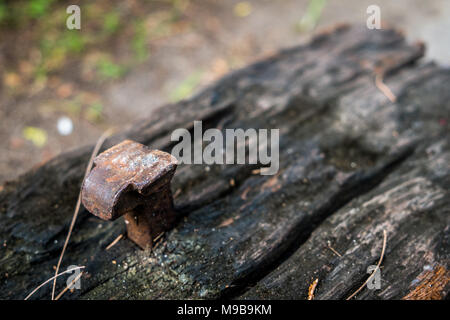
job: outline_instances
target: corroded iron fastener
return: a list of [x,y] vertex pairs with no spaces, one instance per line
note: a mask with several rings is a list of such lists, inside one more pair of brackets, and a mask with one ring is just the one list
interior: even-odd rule
[[142,248],[152,248],[153,239],[162,232],[169,229],[173,225],[175,218],[170,182],[175,172],[177,165],[177,159],[170,154],[157,150],[152,150],[141,144],[129,140],[125,140],[119,144],[103,152],[94,159],[94,167],[84,181],[82,188],[82,202],[88,211],[104,220],[114,220],[123,215],[127,226],[128,237]]

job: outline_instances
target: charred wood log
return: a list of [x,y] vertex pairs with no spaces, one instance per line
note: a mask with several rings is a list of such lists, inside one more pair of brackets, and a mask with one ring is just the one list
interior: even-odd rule
[[[177,227],[163,236],[152,252],[141,250],[125,238],[108,250],[104,250],[116,237],[125,232],[124,223],[107,223],[92,216],[82,208],[60,271],[71,265],[86,265],[81,289],[65,295],[66,299],[147,299],[180,298],[307,298],[309,284],[317,278],[316,298],[345,299],[369,277],[365,269],[379,260],[383,230],[387,231],[387,246],[383,262],[381,290],[361,290],[357,298],[383,298],[446,297],[448,293],[449,263],[449,211],[450,161],[448,116],[450,109],[450,71],[430,63],[418,63],[423,54],[423,46],[407,44],[400,33],[392,30],[370,30],[341,26],[318,35],[308,44],[285,50],[272,57],[230,74],[190,100],[162,107],[147,118],[107,140],[105,149],[127,138],[169,152],[173,146],[169,136],[175,128],[192,129],[193,121],[202,120],[204,128],[280,128],[280,170],[276,175],[266,176],[255,173],[259,167],[255,165],[180,165],[171,184],[178,216]],[[23,298],[38,285],[52,276],[68,229],[92,146],[87,146],[58,156],[42,166],[4,185],[0,194],[0,299]],[[391,102],[376,85],[375,77],[382,74],[386,84],[396,96],[396,102]],[[50,298],[50,285],[38,291],[32,298]],[[58,291],[65,287],[66,278],[58,279]],[[436,285],[429,293],[426,284],[431,282]]]

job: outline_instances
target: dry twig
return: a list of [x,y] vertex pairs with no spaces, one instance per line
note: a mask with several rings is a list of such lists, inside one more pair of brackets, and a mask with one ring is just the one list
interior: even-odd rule
[[383,259],[386,247],[387,235],[386,230],[383,230],[383,242],[382,251],[380,257],[380,258],[376,267],[371,274],[367,279],[353,294],[349,296],[346,300],[350,300],[352,298],[359,292],[363,289],[365,285],[369,282],[379,269]]
[[[69,240],[79,212],[81,201],[81,190],[80,190],[74,213],[72,219],[66,239],[60,256],[56,267],[55,274],[52,291],[52,300],[54,300],[55,289],[56,285],[56,276],[58,273],[65,251]],[[106,138],[111,135],[113,131],[112,129],[107,129],[98,140],[92,153],[87,167],[85,172],[84,179],[90,171],[92,167],[94,159],[101,147]]]
[[387,85],[383,82],[384,74],[382,73],[377,73],[375,79],[375,83],[378,89],[392,102],[396,102],[396,97]]
[[78,267],[72,268],[60,273],[49,279],[44,282],[34,289],[24,300],[28,300],[31,296],[43,286],[48,283],[54,279],[55,279],[61,275],[66,273],[71,272],[78,269],[82,269],[86,267],[84,266],[80,266]]
[[334,254],[335,254],[340,257],[342,257],[342,255],[336,250],[332,247],[331,246],[331,245],[328,241],[327,246]]
[[314,296],[315,289],[316,289],[319,279],[317,277],[310,285],[308,291],[308,296],[307,300],[313,300]]
[[164,232],[162,232],[156,236],[154,240],[153,238],[153,243],[156,243],[164,234]]
[[63,290],[56,296],[55,300],[59,300],[59,299],[65,292],[71,288],[74,283],[80,279],[83,274],[83,272],[82,272],[74,278],[69,285],[65,286],[67,287],[63,289],[65,290]]
[[124,234],[120,234],[119,236],[106,247],[105,250],[109,250],[111,248],[122,239],[123,235]]

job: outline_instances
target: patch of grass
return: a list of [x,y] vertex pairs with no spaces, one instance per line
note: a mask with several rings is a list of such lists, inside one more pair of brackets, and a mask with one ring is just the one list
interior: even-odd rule
[[113,80],[117,79],[121,77],[125,74],[126,70],[126,68],[125,67],[115,63],[108,57],[103,57],[98,61],[97,66],[97,71],[100,76],[103,80]]
[[35,74],[45,75],[48,73],[56,70],[63,66],[66,61],[69,54],[79,54],[85,49],[85,41],[81,34],[78,32],[70,30],[66,30],[62,33],[50,33],[40,41],[40,49],[42,56],[41,61],[35,70]]
[[60,46],[64,48],[65,51],[72,53],[79,53],[83,51],[85,45],[85,41],[83,37],[80,32],[67,30],[64,34],[60,41]]
[[36,67],[35,72],[36,77],[39,75],[44,76],[53,71],[62,67],[66,59],[66,52],[63,48],[59,47],[53,47],[49,48],[46,43],[41,44],[45,49],[41,51],[42,55],[41,63]]
[[204,72],[198,71],[191,75],[187,78],[169,94],[169,97],[172,102],[177,102],[181,100],[185,99],[191,96],[195,89],[199,84],[201,80],[203,73]]
[[305,13],[296,27],[299,32],[305,32],[313,30],[317,23],[327,2],[327,0],[310,0],[307,8]]
[[120,24],[120,16],[117,12],[113,11],[107,13],[104,17],[103,25],[102,27],[104,32],[109,35],[116,33],[119,28]]
[[[19,36],[25,31],[29,48],[38,53],[28,57],[22,57],[20,52],[9,53],[27,61],[30,65],[30,71],[23,82],[44,83],[50,74],[55,74],[64,69],[69,61],[73,65],[81,61],[92,52],[101,51],[108,47],[109,55],[101,54],[107,58],[93,60],[88,69],[93,70],[98,77],[85,77],[89,80],[108,80],[121,78],[129,68],[134,67],[146,61],[151,54],[149,45],[152,41],[171,36],[187,28],[183,20],[183,13],[189,5],[189,0],[163,0],[164,4],[156,6],[158,10],[147,11],[145,6],[141,12],[136,13],[125,7],[115,7],[105,1],[93,2],[82,1],[82,31],[76,30],[68,30],[65,26],[67,17],[66,8],[70,3],[61,3],[55,0],[0,0],[0,22],[2,26],[6,26],[9,30],[4,32],[14,32]],[[129,51],[125,57],[121,56],[121,50],[115,50],[117,42],[122,46],[123,41],[128,42]],[[130,23],[126,23],[125,18],[131,14],[137,15]],[[174,96],[184,96],[180,93]],[[20,73],[17,69],[12,71]]]
[[7,8],[5,4],[0,2],[0,23],[4,21],[6,19],[7,15]]
[[49,14],[50,12],[50,7],[54,0],[30,0],[28,1],[27,12],[28,16],[32,18],[39,18]]
[[140,62],[141,62],[147,59],[148,55],[149,55],[147,45],[147,32],[144,24],[142,21],[138,21],[134,26],[134,36],[132,40],[132,46],[135,58]]
[[103,113],[102,115],[103,109],[103,105],[99,102],[93,102],[88,108],[85,115],[86,119],[92,122],[98,122],[102,119]]
[[43,147],[46,143],[48,138],[47,133],[45,130],[36,127],[28,126],[23,129],[23,137],[27,140],[32,142],[35,146],[40,147],[38,148]]

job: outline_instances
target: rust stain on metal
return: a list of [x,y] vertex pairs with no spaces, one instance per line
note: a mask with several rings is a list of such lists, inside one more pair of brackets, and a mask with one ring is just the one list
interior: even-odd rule
[[123,215],[127,225],[128,237],[143,248],[152,247],[152,238],[171,227],[175,219],[170,183],[177,166],[177,159],[170,154],[157,150],[153,150],[141,144],[126,139],[121,143],[107,150],[96,157],[94,161],[94,167],[83,183],[82,190],[82,201],[87,210],[104,220],[114,220]]

